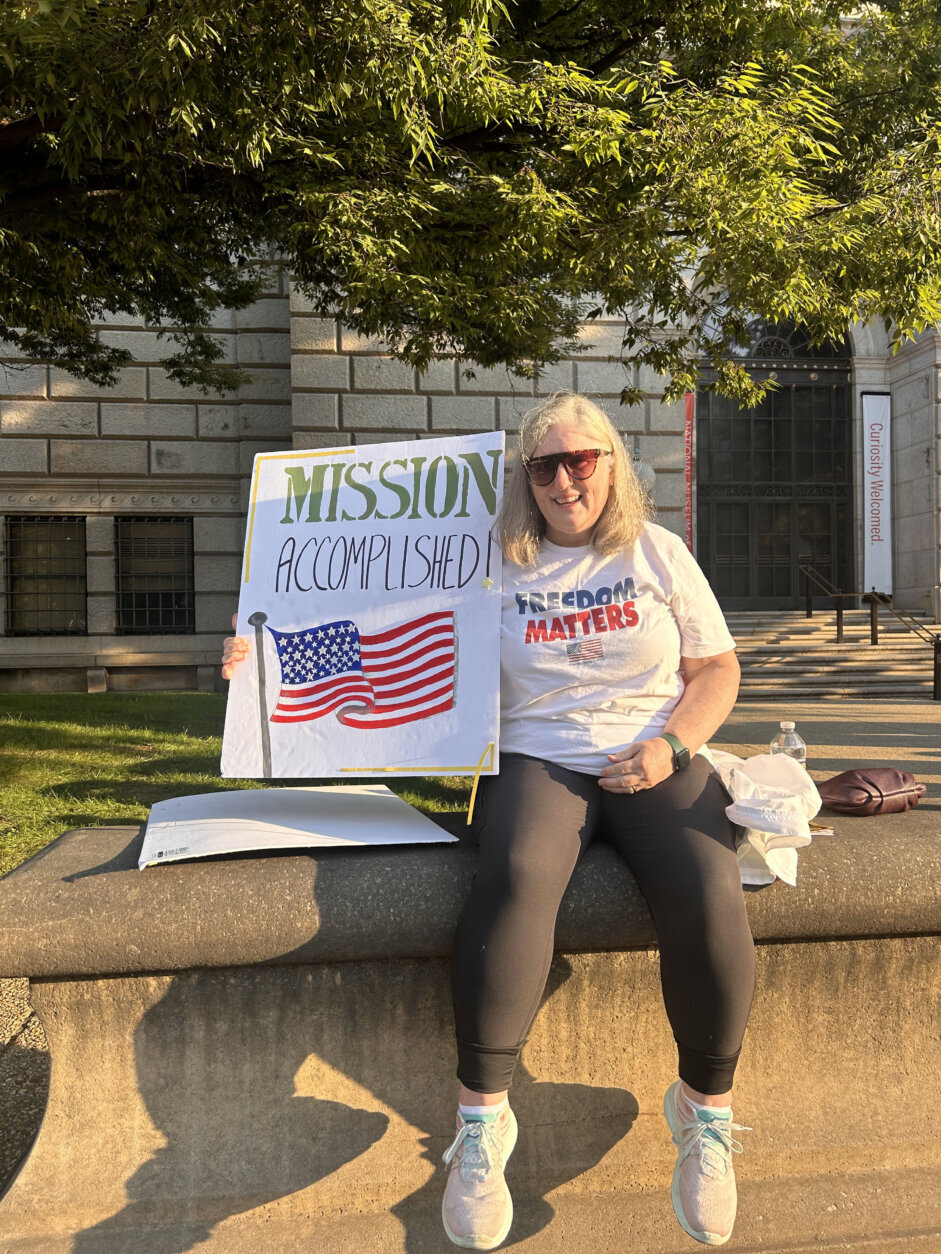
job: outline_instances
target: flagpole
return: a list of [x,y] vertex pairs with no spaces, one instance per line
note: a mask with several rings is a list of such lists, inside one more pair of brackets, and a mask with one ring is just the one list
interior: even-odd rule
[[257,665],[263,777],[271,779],[271,754],[267,710],[266,678],[263,652],[264,648],[264,639],[263,628],[268,616],[263,612],[259,611],[252,614],[247,622],[255,628],[256,661]]

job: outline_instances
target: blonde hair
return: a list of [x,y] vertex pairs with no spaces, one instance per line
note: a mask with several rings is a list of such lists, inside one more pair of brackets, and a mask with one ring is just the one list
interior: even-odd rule
[[502,509],[495,525],[495,533],[505,557],[520,566],[533,566],[546,530],[545,520],[533,496],[523,462],[531,457],[548,432],[558,425],[568,423],[584,428],[601,446],[611,450],[613,471],[608,498],[591,538],[592,547],[601,554],[609,555],[633,546],[647,520],[653,517],[652,503],[637,477],[621,437],[608,416],[597,404],[577,393],[560,392],[552,395],[524,416],[518,434],[519,449],[503,499]]

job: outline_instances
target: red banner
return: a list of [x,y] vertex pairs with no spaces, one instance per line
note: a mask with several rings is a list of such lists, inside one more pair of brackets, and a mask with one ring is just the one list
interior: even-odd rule
[[688,391],[685,395],[685,542],[690,551],[693,551],[692,471],[693,463],[693,427],[695,404],[695,398],[694,393]]

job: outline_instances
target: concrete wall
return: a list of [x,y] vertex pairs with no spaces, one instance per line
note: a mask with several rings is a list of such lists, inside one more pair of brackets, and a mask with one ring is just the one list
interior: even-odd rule
[[890,363],[889,374],[892,385],[892,436],[895,600],[906,608],[927,610],[936,620],[941,617],[941,337],[933,333],[904,348]]
[[[14,1254],[162,1254],[194,1248],[237,1254],[263,1249],[404,1254],[445,1248],[438,1213],[445,1178],[439,1161],[452,1136],[456,1087],[446,962],[433,959],[220,970],[34,983],[32,1000],[47,1031],[54,1063],[49,1103],[37,1145],[0,1206],[0,1246]],[[937,937],[759,945],[758,990],[736,1084],[736,1115],[750,1127],[737,1168],[741,1197],[736,1237],[741,1247],[781,1253],[823,1244],[844,1250],[893,1250],[900,1231],[927,1249],[938,1235],[939,1107],[923,1098],[941,1064]],[[675,1049],[661,1005],[656,951],[558,955],[513,1088],[522,1136],[508,1174],[516,1208],[515,1240],[534,1239],[525,1249],[675,1254],[686,1246],[670,1212],[669,1183],[675,1153],[660,1111],[663,1093],[674,1077]],[[568,1222],[584,1209],[609,1216],[606,1224]]]
[[[33,1004],[47,1032],[53,1061],[49,1102],[37,1143],[0,1204],[0,1249],[6,1254],[176,1254],[183,1250],[419,1254],[442,1249],[440,1156],[452,1137],[456,1086],[446,954],[477,860],[471,842],[187,862],[137,871],[142,835],[134,826],[73,830],[0,882],[0,977],[30,975]],[[746,908],[757,945],[758,987],[736,1079],[736,1114],[746,1126],[737,1248],[791,1254],[829,1244],[848,1252],[934,1249],[941,1234],[941,1106],[932,1099],[941,1062],[941,909],[937,804],[929,798],[916,811],[867,821],[835,816],[835,833],[801,851],[798,884],[747,893]],[[676,1254],[690,1245],[673,1221],[667,1190],[674,1154],[659,1106],[676,1067],[676,1049],[663,1011],[653,922],[634,879],[609,847],[596,843],[578,866],[559,913],[556,960],[513,1087],[523,1135],[508,1172],[519,1214],[513,1238],[538,1254]],[[603,1233],[572,1218],[598,1209],[611,1218]],[[439,816],[463,833],[463,815]]]

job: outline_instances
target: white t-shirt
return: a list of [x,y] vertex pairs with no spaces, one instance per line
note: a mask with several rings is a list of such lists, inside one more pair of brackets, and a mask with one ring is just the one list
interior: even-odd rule
[[589,546],[569,548],[543,541],[535,566],[526,569],[504,560],[501,649],[501,750],[535,757],[596,776],[607,763],[606,755],[661,732],[684,692],[679,659],[710,657],[736,647],[702,570],[676,535],[654,524],[647,524],[631,551],[605,558]]

